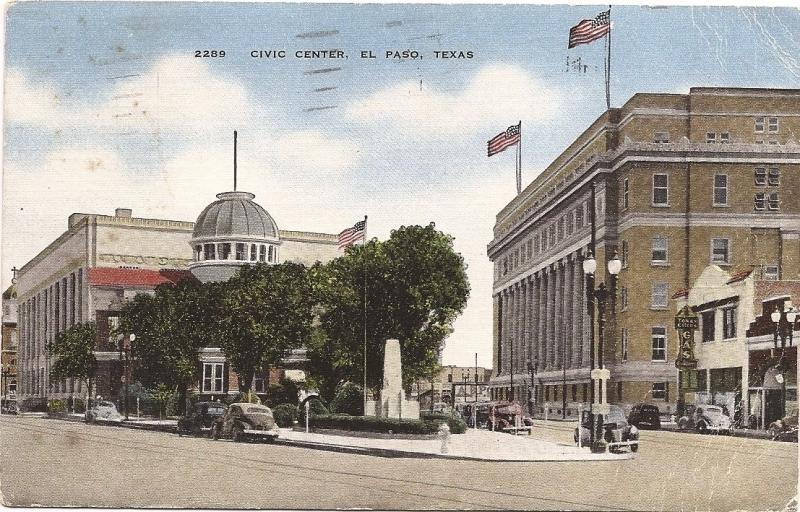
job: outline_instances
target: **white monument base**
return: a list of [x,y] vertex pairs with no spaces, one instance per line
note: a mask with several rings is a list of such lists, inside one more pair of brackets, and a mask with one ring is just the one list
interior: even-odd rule
[[419,419],[420,409],[419,402],[406,400],[399,401],[397,397],[393,400],[367,400],[365,408],[365,416],[371,416],[392,418],[413,419]]
[[405,399],[405,394],[402,388],[402,370],[400,345],[398,339],[388,339],[385,344],[383,385],[379,400],[366,400],[364,412],[365,416],[373,416],[390,418],[419,419],[419,403],[415,401],[409,401]]

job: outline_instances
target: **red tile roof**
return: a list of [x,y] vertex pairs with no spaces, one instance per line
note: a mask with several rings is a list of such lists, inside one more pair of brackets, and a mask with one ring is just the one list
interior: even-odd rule
[[683,288],[679,290],[674,294],[673,294],[671,298],[675,299],[688,296],[689,290],[685,288]]
[[753,271],[752,269],[747,269],[734,273],[731,277],[726,284],[730,284],[741,281],[747,278]]
[[154,287],[160,284],[167,283],[176,283],[181,280],[187,278],[194,278],[190,271],[186,270],[157,270],[122,268],[107,268],[100,267],[96,268],[90,268],[88,273],[89,283],[96,286],[121,286]]

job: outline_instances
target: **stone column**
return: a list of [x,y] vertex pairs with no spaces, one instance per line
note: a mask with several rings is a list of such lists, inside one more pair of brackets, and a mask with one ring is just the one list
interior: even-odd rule
[[550,350],[550,365],[552,369],[558,369],[558,351],[556,338],[559,320],[556,316],[556,298],[558,293],[559,281],[557,265],[551,266],[551,284],[548,302],[549,310],[548,318],[550,321],[550,326],[548,339]]
[[517,362],[515,367],[524,373],[525,371],[525,360],[528,349],[529,337],[529,320],[530,316],[528,295],[529,293],[529,287],[526,279],[523,279],[520,284],[521,298],[521,320],[522,322],[519,349],[515,354]]
[[572,295],[571,299],[572,311],[574,321],[572,327],[573,342],[572,365],[575,369],[581,367],[582,333],[582,322],[584,317],[584,313],[581,307],[583,290],[581,287],[581,282],[580,275],[582,271],[580,263],[577,257],[577,253],[572,254]]
[[540,271],[541,290],[540,297],[540,304],[541,320],[539,328],[540,336],[540,356],[539,360],[541,367],[545,370],[549,368],[549,343],[548,330],[550,319],[548,316],[549,310],[548,303],[550,282],[549,284],[549,277],[546,267]]

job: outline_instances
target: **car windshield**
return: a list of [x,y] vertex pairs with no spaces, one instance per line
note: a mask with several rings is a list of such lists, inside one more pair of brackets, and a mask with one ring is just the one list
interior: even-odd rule
[[621,408],[615,406],[611,406],[609,410],[609,414],[607,416],[604,420],[606,422],[625,422],[625,416]]
[[707,406],[704,410],[704,412],[707,416],[712,417],[718,417],[723,415],[722,410],[720,407],[711,406]]
[[210,404],[208,407],[208,411],[209,413],[213,413],[215,414],[224,412],[224,407],[220,404]]
[[111,402],[106,401],[102,401],[97,404],[97,407],[110,408],[115,408],[115,405]]
[[246,413],[256,413],[265,414],[270,412],[270,409],[266,407],[257,405],[250,405],[242,407]]

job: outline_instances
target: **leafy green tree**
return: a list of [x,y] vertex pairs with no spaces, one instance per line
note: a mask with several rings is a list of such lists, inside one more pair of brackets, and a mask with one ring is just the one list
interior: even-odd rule
[[306,267],[293,263],[284,263],[277,265],[264,265],[246,266],[239,270],[236,275],[224,284],[219,340],[228,361],[239,376],[239,392],[248,393],[256,369],[271,366],[278,362],[286,350],[301,346],[308,340],[311,330],[312,307],[314,298],[313,291]]
[[367,340],[367,386],[374,389],[381,383],[385,339],[392,338],[400,339],[405,385],[430,374],[435,367],[446,336],[452,332],[452,324],[465,307],[470,289],[463,257],[454,251],[452,237],[437,230],[432,223],[426,226],[404,226],[392,232],[390,238],[384,242],[373,240],[366,244],[348,248],[345,254],[323,266],[313,267],[316,297],[319,304],[319,320],[324,336],[313,338],[309,345],[310,370],[316,382],[321,382],[320,391],[327,400],[333,398],[328,393],[341,382],[363,383],[365,315]]
[[198,366],[198,351],[217,335],[221,308],[220,285],[213,283],[204,284],[192,279],[185,279],[175,284],[165,284],[157,286],[154,295],[139,294],[124,305],[120,317],[120,324],[117,332],[125,334],[134,333],[136,338],[131,347],[134,363],[134,377],[146,387],[151,388],[165,387],[178,390],[180,397],[179,404],[182,409],[188,389],[196,378]]
[[60,381],[66,378],[72,378],[85,382],[89,400],[92,396],[92,384],[97,368],[97,362],[94,352],[97,336],[96,326],[94,322],[86,322],[77,324],[57,334],[55,340],[47,344],[47,350],[51,360],[49,375],[52,381]]

